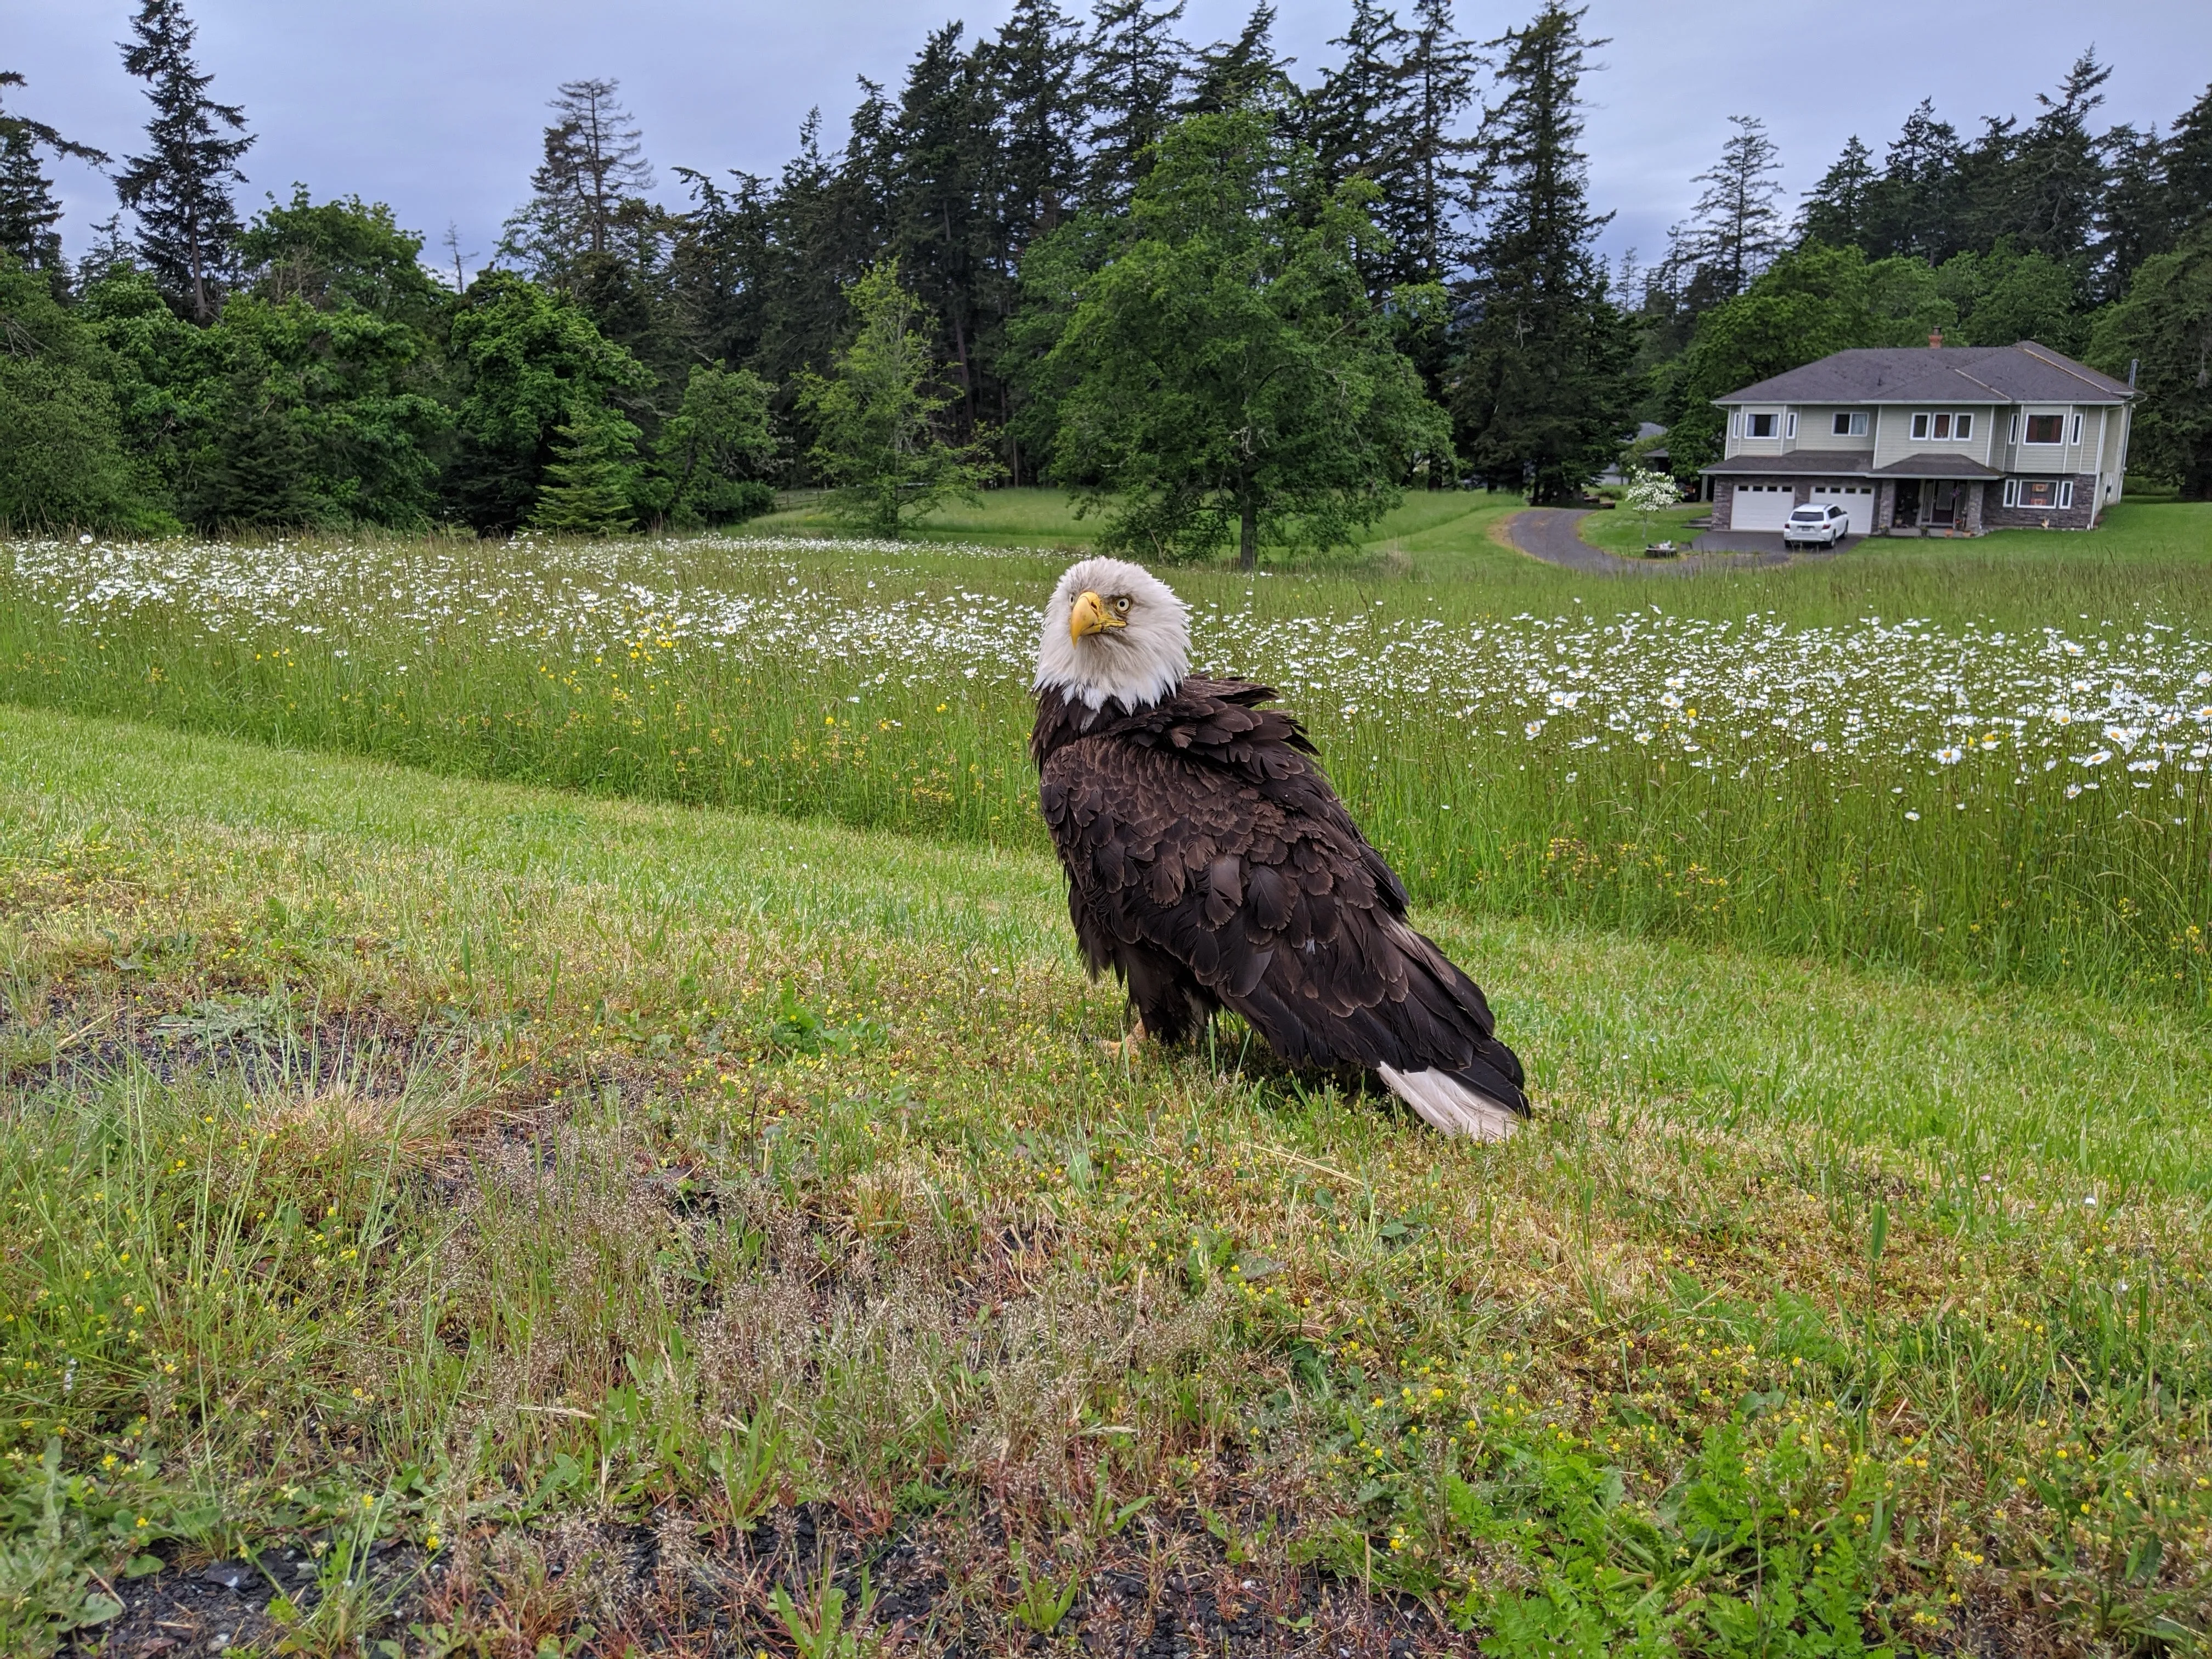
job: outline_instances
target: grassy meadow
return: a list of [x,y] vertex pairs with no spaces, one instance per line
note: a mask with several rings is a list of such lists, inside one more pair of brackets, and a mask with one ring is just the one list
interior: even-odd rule
[[[1361,561],[1245,577],[1207,568],[1174,573],[1195,615],[1198,665],[1264,677],[1306,718],[1346,799],[1425,903],[1848,961],[1891,963],[1960,981],[2070,986],[2204,1010],[2212,996],[2212,830],[2204,768],[2212,728],[2212,516],[2194,507],[2143,507],[2087,543],[2028,532],[1970,545],[1889,543],[1838,561],[1661,583],[1571,575],[1504,550],[1493,539],[1505,502],[1423,496]],[[0,569],[0,697],[583,792],[743,808],[1000,847],[1043,846],[1025,750],[1036,608],[1068,555],[967,544],[874,544],[759,537],[603,544],[403,542],[117,549],[17,543]]]
[[0,548],[0,1650],[428,1656],[1088,1652],[1811,1655],[2201,1651],[2212,1623],[2212,1121],[2205,1115],[2212,514],[2132,503],[2102,538],[2005,537],[1666,581],[1566,576],[1498,545],[1504,501],[1418,501],[1363,554],[1254,577],[1182,570],[1203,661],[1266,672],[1310,720],[1335,776],[1530,1065],[1538,1120],[1504,1147],[1443,1143],[1395,1107],[1284,1075],[1229,1020],[1199,1052],[1109,1059],[1121,997],[1080,974],[1021,747],[1036,603],[1066,555],[961,539],[896,547],[783,538],[496,547],[441,542]]

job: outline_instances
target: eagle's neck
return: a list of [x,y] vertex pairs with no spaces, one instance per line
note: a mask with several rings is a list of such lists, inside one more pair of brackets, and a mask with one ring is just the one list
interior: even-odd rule
[[1095,702],[1083,695],[1054,684],[1038,690],[1037,713],[1030,746],[1033,757],[1039,763],[1058,749],[1136,714],[1175,694],[1172,686],[1159,698],[1144,698],[1130,707],[1119,697],[1108,696]]

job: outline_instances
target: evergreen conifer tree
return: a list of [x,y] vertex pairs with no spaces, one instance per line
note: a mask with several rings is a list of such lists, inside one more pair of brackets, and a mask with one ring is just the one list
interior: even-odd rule
[[1804,198],[1796,228],[1798,240],[1836,246],[1865,245],[1869,228],[1870,193],[1876,177],[1869,149],[1854,133],[1848,141],[1842,154]]
[[1469,161],[1479,147],[1455,130],[1475,100],[1475,75],[1482,62],[1475,47],[1457,33],[1450,0],[1416,0],[1405,55],[1397,65],[1397,98],[1389,125],[1388,148],[1395,162],[1376,216],[1395,248],[1399,280],[1431,283],[1443,280],[1455,261],[1453,221],[1455,199],[1463,197],[1472,204],[1482,197],[1482,182],[1469,172]]
[[556,429],[553,454],[529,520],[532,528],[553,534],[599,537],[625,533],[634,527],[630,487],[635,434],[627,420],[604,410],[580,412]]
[[1719,161],[1693,180],[1706,186],[1693,206],[1691,246],[1715,299],[1739,295],[1778,254],[1783,244],[1778,151],[1759,118],[1741,115],[1728,118],[1736,131],[1724,143]]
[[1871,191],[1867,251],[1870,255],[1912,254],[1936,264],[1960,250],[1964,204],[1960,186],[1962,148],[1956,127],[1936,118],[1931,100],[1924,100],[1911,112],[1886,152],[1882,176]]
[[2176,240],[2212,216],[2212,85],[2172,125],[2164,158],[2167,217]]
[[136,41],[122,49],[125,70],[143,82],[155,112],[146,128],[149,146],[143,155],[130,157],[117,180],[118,197],[138,220],[138,251],[173,305],[191,319],[204,325],[214,321],[231,262],[230,244],[241,228],[228,185],[246,181],[237,164],[252,143],[240,107],[217,104],[207,95],[213,76],[200,72],[191,54],[197,32],[179,0],[145,0],[132,25]]
[[957,444],[943,429],[945,412],[956,399],[936,386],[941,372],[930,347],[923,306],[899,285],[896,261],[888,258],[871,269],[851,289],[850,304],[859,325],[855,336],[836,356],[830,377],[807,374],[802,381],[801,402],[818,432],[811,459],[821,476],[832,485],[832,508],[841,518],[895,540],[906,520],[927,514],[949,495],[969,496],[997,471],[978,446]]
[[[65,139],[51,126],[10,112],[0,106],[0,254],[12,254],[28,268],[46,273],[58,292],[65,285],[66,268],[57,228],[63,213],[36,152],[40,146],[100,165],[108,160],[104,153]],[[23,76],[13,71],[0,71],[0,89],[26,85]]]
[[1342,63],[1327,71],[1309,98],[1307,134],[1326,183],[1332,188],[1357,174],[1376,179],[1390,162],[1386,150],[1399,85],[1399,60],[1410,39],[1392,12],[1369,0],[1353,0],[1352,16],[1344,33],[1328,43],[1343,50]]
[[1182,17],[1187,0],[1172,0],[1154,9],[1150,0],[1096,0],[1083,82],[1084,102],[1091,115],[1085,205],[1102,212],[1119,212],[1149,164],[1145,153],[1171,125],[1187,71],[1188,47],[1171,32]]
[[1474,274],[1467,295],[1471,319],[1462,331],[1454,405],[1467,456],[1486,481],[1528,488],[1532,501],[1550,502],[1571,495],[1613,459],[1635,428],[1637,325],[1616,310],[1606,294],[1606,272],[1591,246],[1606,218],[1590,211],[1580,137],[1579,81],[1591,43],[1580,32],[1584,11],[1553,3],[1527,26],[1493,42],[1506,92],[1486,150],[1495,204],[1474,257]]
[[1267,0],[1260,0],[1235,39],[1221,41],[1196,53],[1190,70],[1191,88],[1181,111],[1186,114],[1220,113],[1245,108],[1283,106],[1293,89],[1287,73],[1290,60],[1277,57],[1272,43],[1277,9]]
[[2089,116],[2104,100],[2100,89],[2112,71],[2097,61],[2094,49],[2085,52],[2068,70],[2057,95],[2036,94],[2042,112],[2021,134],[2010,158],[1996,221],[1987,228],[1990,242],[2010,235],[2024,252],[2039,252],[2063,259],[2083,257],[2090,248],[2108,180],[2101,140],[2089,131]]
[[1000,125],[996,171],[1009,270],[1033,240],[1053,230],[1073,206],[1082,182],[1076,140],[1085,116],[1079,79],[1080,41],[1068,16],[1051,0],[1018,0],[1008,21],[989,46],[988,64]]
[[2169,147],[2154,126],[2145,132],[2121,125],[2106,135],[2105,145],[2111,160],[2110,178],[2099,212],[2099,291],[2106,300],[2116,300],[2124,295],[2133,274],[2147,258],[2170,249],[2181,228],[2172,221],[2168,174]]

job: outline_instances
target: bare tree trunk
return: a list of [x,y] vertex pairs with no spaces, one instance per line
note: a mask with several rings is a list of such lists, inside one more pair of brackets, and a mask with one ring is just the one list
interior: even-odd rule
[[1249,573],[1256,570],[1258,548],[1256,502],[1248,496],[1242,503],[1241,514],[1239,554],[1239,569]]

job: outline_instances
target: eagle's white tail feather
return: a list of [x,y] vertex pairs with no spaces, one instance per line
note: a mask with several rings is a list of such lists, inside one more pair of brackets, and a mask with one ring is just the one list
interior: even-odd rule
[[1434,1069],[1407,1073],[1385,1065],[1376,1069],[1388,1087],[1432,1127],[1446,1135],[1462,1135],[1485,1142],[1509,1139],[1519,1127],[1519,1116],[1507,1107],[1466,1086],[1450,1075]]

